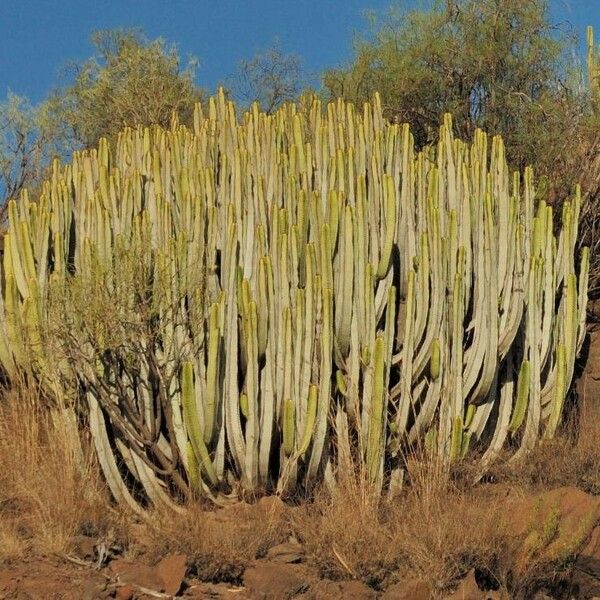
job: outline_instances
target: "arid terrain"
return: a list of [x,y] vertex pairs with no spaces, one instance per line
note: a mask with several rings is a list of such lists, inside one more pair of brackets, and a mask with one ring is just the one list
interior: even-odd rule
[[287,503],[274,497],[238,502],[216,510],[206,505],[195,505],[164,513],[153,511],[142,517],[125,513],[112,504],[92,458],[79,456],[67,435],[34,409],[36,396],[30,389],[12,391],[3,402],[0,435],[0,597],[20,599],[121,598],[355,598],[418,599],[431,598],[600,598],[600,427],[600,336],[592,334],[570,415],[558,439],[544,443],[517,468],[511,462],[501,463],[479,483],[474,484],[475,465],[463,464],[447,478],[436,465],[417,457],[409,459],[408,482],[400,497],[377,507],[366,487],[353,479],[342,485],[335,496],[324,493]]
[[293,600],[600,600],[600,14],[600,0],[379,0],[276,2],[168,2],[98,1],[0,2],[0,81],[5,88],[0,97],[0,600],[207,598]]

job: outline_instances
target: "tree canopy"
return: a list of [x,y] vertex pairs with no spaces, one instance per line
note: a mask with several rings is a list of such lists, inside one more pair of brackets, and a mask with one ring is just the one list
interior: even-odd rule
[[70,65],[74,76],[72,84],[55,92],[47,102],[48,110],[62,131],[62,135],[74,146],[94,146],[100,137],[113,137],[126,126],[157,124],[168,125],[173,111],[178,112],[182,121],[191,119],[194,103],[202,98],[203,94],[194,82],[196,61],[192,59],[183,68],[176,47],[165,43],[162,39],[150,41],[138,30],[102,30],[93,34],[92,39],[96,52],[94,56],[80,64]]
[[545,156],[549,146],[556,151],[562,142],[568,139],[574,118],[579,114],[578,82],[565,59],[571,43],[569,36],[550,21],[547,0],[434,0],[427,9],[409,10],[398,5],[383,19],[372,19],[373,35],[357,43],[353,62],[346,68],[328,70],[324,76],[324,85],[331,98],[340,96],[361,104],[379,90],[388,117],[410,123],[418,144],[434,141],[443,113],[452,112],[459,136],[469,139],[475,128],[480,127],[493,134],[500,133],[504,136],[512,163],[520,168],[528,163],[543,164],[542,171],[549,171],[555,157]]
[[233,78],[232,85],[233,92],[237,99],[245,103],[258,102],[264,111],[270,113],[277,109],[284,103],[297,99],[307,84],[306,78],[300,57],[294,54],[285,54],[276,42],[272,47],[257,53],[251,58],[240,61],[237,73]]
[[17,197],[23,188],[35,186],[40,179],[51,156],[56,150],[57,136],[52,122],[48,119],[44,106],[35,107],[24,97],[9,92],[5,101],[0,103],[0,220],[2,219],[7,200],[13,197]]

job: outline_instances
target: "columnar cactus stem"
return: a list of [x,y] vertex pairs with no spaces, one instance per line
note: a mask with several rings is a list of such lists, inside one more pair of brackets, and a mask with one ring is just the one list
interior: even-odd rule
[[[203,495],[218,501],[236,488],[252,494],[276,489],[283,494],[334,479],[355,460],[377,489],[394,488],[400,480],[404,450],[423,441],[448,464],[474,450],[487,468],[510,436],[521,457],[542,437],[556,434],[585,332],[589,251],[574,256],[581,199],[579,189],[563,203],[560,228],[550,207],[537,201],[532,168],[510,175],[502,140],[477,130],[470,145],[453,137],[451,116],[444,117],[437,145],[417,152],[409,126],[385,122],[379,97],[359,110],[341,100],[326,107],[315,97],[266,116],[254,105],[240,118],[222,90],[203,107],[196,106],[191,131],[173,118],[170,128],[130,128],[119,134],[114,150],[102,139],[97,150],[77,152],[67,167],[55,162],[35,204],[27,194],[9,203],[0,300],[0,365],[9,379],[24,371],[63,404],[84,397],[99,462],[117,500],[137,506],[128,484],[136,478],[150,501],[168,502],[167,492]],[[590,78],[596,80],[593,41],[590,36]]]

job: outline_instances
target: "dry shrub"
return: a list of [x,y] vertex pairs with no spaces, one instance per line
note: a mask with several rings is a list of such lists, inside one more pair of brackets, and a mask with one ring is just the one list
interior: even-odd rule
[[19,559],[25,555],[26,549],[26,544],[19,532],[18,524],[12,519],[5,519],[0,515],[0,562]]
[[[34,390],[21,384],[0,399],[0,560],[17,559],[29,553],[69,552],[79,532],[101,537],[114,527],[131,542],[131,553],[143,552],[151,562],[170,552],[184,552],[192,566],[191,574],[208,581],[240,582],[245,568],[273,546],[295,536],[304,546],[308,561],[314,564],[323,576],[334,579],[358,578],[374,588],[384,589],[391,583],[415,578],[428,582],[434,597],[444,597],[471,568],[487,577],[487,582],[510,590],[514,598],[529,591],[535,582],[552,581],[554,565],[538,564],[528,580],[515,581],[511,574],[516,563],[519,541],[514,540],[506,494],[531,497],[532,491],[571,484],[589,491],[600,491],[600,412],[595,402],[583,400],[580,405],[580,418],[564,429],[559,439],[544,442],[522,462],[496,467],[496,485],[474,484],[474,463],[467,462],[449,474],[441,463],[418,456],[409,457],[404,489],[391,501],[379,499],[364,479],[350,475],[342,480],[335,494],[324,491],[292,508],[276,498],[265,498],[254,504],[237,503],[227,508],[209,510],[206,505],[191,504],[177,511],[155,508],[141,524],[115,512],[86,444],[81,444],[79,436],[52,412],[44,409],[44,402]],[[127,533],[122,533],[119,519],[123,520]]]
[[531,452],[520,461],[500,460],[492,470],[492,475],[495,480],[528,489],[539,490],[567,486],[573,486],[595,495],[600,494],[600,430],[600,406],[597,400],[585,397],[579,397],[577,414],[572,414],[556,438],[541,441]]
[[152,561],[169,552],[180,552],[187,555],[192,566],[192,574],[205,581],[239,583],[246,567],[255,559],[263,557],[269,548],[289,540],[290,530],[288,524],[289,509],[277,497],[265,498],[254,504],[236,503],[228,507],[212,510],[201,504],[190,504],[179,512],[155,510],[148,519],[145,539],[142,545]]
[[389,575],[397,571],[405,560],[396,544],[395,533],[396,524],[380,511],[377,499],[368,485],[358,478],[348,478],[333,496],[324,490],[319,492],[313,502],[304,504],[295,510],[292,516],[292,522],[295,534],[304,545],[308,555],[317,565],[322,576],[333,579],[358,578],[375,587],[381,586]]
[[[410,460],[408,472],[409,482],[402,493],[391,502],[379,501],[364,481],[349,478],[334,495],[319,494],[314,503],[299,508],[292,518],[296,535],[303,541],[309,554],[319,567],[322,575],[336,579],[354,577],[371,586],[380,589],[397,580],[420,579],[429,583],[433,594],[441,594],[446,591],[471,568],[477,568],[489,574],[497,571],[504,542],[498,511],[483,498],[471,491],[458,489],[438,461]],[[498,573],[497,578],[502,579],[504,574]]]
[[408,557],[411,573],[431,582],[436,590],[445,590],[472,568],[490,575],[493,580],[502,581],[505,577],[503,566],[507,531],[505,526],[501,500],[496,495],[495,490],[483,489],[465,484],[457,485],[438,460],[417,460],[409,462],[410,485],[404,498],[400,499],[394,506],[394,518],[399,521],[399,534],[403,550]]
[[108,528],[109,502],[90,452],[85,450],[76,431],[75,423],[64,417],[61,411],[44,409],[45,405],[37,390],[21,384],[0,396],[0,522],[0,560],[10,558],[29,550],[38,553],[59,553],[69,551],[77,534],[82,533],[99,535]]

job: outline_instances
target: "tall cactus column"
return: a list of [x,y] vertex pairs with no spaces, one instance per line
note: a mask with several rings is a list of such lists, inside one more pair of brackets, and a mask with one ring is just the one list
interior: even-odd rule
[[124,130],[112,151],[103,139],[98,148],[76,153],[68,166],[55,162],[37,203],[26,196],[9,204],[0,309],[0,363],[8,379],[21,372],[38,380],[48,395],[80,409],[88,418],[101,465],[116,498],[135,507],[146,500],[173,505],[173,499],[196,495],[223,502],[228,496],[276,491],[287,495],[325,481],[332,486],[344,471],[359,469],[381,492],[399,483],[405,451],[423,442],[448,463],[474,452],[487,467],[504,446],[514,448],[517,458],[530,450],[541,436],[555,436],[584,335],[589,252],[575,256],[580,190],[564,201],[558,228],[551,208],[537,201],[533,171],[510,174],[502,140],[477,130],[470,144],[453,137],[451,116],[444,117],[437,145],[417,152],[409,126],[386,123],[378,96],[359,109],[340,100],[325,106],[310,96],[267,116],[255,104],[241,116],[222,92],[195,110],[193,130],[180,125]]

